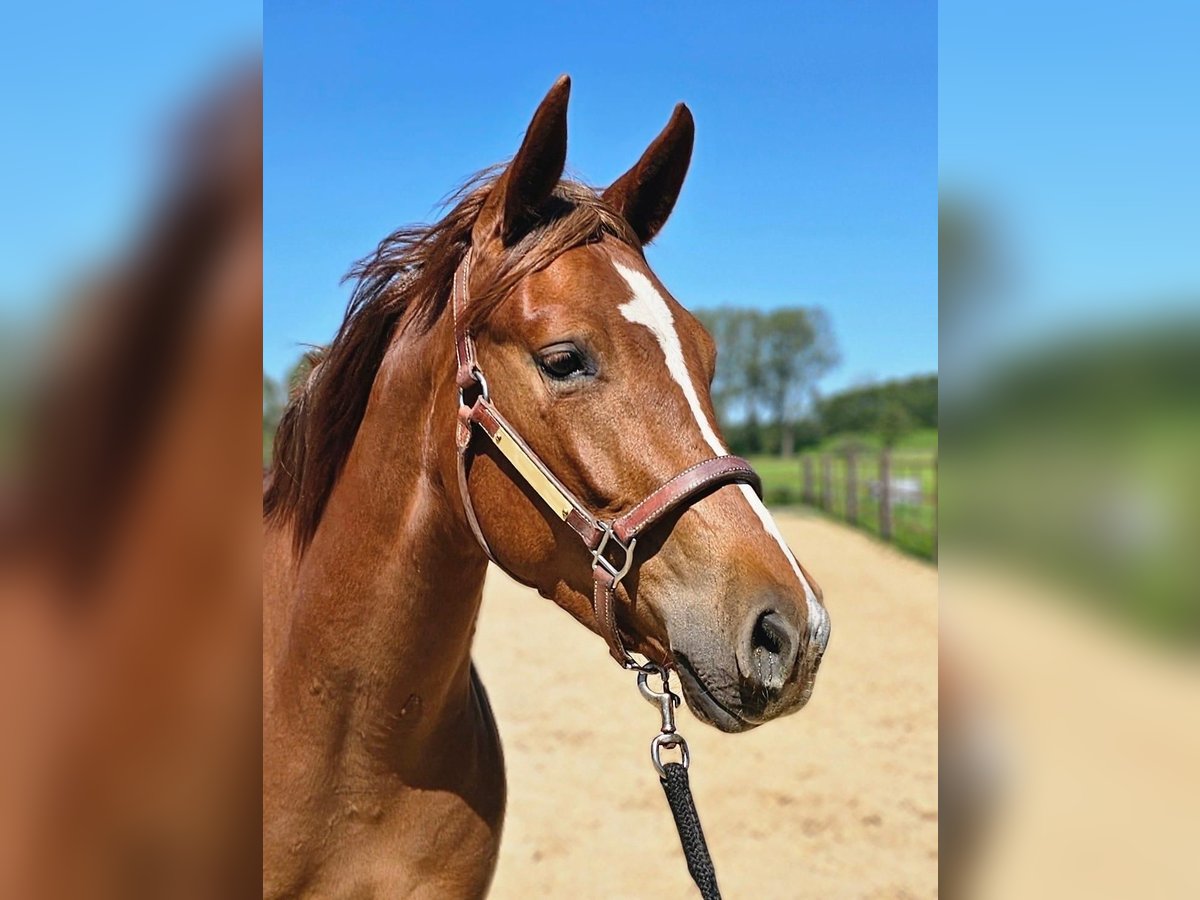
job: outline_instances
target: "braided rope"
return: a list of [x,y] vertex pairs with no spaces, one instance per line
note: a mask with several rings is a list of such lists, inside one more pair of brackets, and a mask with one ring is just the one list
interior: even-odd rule
[[708,850],[691,792],[686,768],[678,763],[668,763],[663,766],[665,775],[661,781],[676,824],[688,869],[699,890],[703,900],[721,900],[713,865]]

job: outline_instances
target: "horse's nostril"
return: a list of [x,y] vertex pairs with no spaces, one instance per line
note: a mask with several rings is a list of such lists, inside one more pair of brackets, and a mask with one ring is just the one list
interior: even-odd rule
[[752,640],[756,649],[761,649],[776,655],[787,640],[781,622],[781,617],[778,613],[770,612],[760,616],[755,624]]
[[765,689],[780,690],[789,678],[794,666],[799,645],[798,629],[778,611],[770,610],[758,616],[750,633],[749,671],[743,673],[750,681]]

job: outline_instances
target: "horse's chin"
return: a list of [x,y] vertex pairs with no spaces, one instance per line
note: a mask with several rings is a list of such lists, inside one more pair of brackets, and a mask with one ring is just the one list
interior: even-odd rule
[[685,657],[677,653],[677,669],[682,686],[684,698],[690,710],[698,720],[727,733],[736,733],[750,730],[762,723],[749,721],[720,702],[692,670]]

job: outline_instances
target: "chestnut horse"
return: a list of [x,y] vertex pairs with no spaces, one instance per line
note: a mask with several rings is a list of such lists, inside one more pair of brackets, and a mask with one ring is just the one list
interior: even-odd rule
[[[494,399],[547,469],[599,519],[619,517],[664,481],[701,461],[725,454],[708,393],[716,358],[713,340],[661,285],[642,254],[672,211],[690,161],[695,126],[682,103],[637,164],[602,193],[563,179],[569,79],[562,77],[539,106],[516,156],[503,172],[468,185],[446,216],[432,227],[397,231],[354,269],[358,283],[341,330],[290,403],[277,436],[275,462],[265,495],[264,636],[264,895],[478,897],[485,894],[496,862],[505,800],[502,750],[484,689],[471,664],[471,646],[488,561],[467,517],[470,508],[497,564],[594,631],[602,630],[592,606],[591,559],[575,533],[549,510],[494,445],[480,441],[460,488],[455,432],[460,403],[451,294],[469,252],[465,315]],[[742,731],[798,709],[808,701],[829,628],[819,589],[792,555],[751,487],[724,484],[673,511],[642,536],[635,563],[616,594],[616,622],[626,647],[679,670],[688,704],[699,718],[725,731]]]

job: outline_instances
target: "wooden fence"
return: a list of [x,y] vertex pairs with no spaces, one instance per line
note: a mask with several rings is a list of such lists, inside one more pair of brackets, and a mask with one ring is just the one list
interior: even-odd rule
[[936,455],[897,453],[886,449],[881,451],[852,451],[803,455],[800,460],[800,499],[804,503],[873,533],[918,555],[936,560],[938,544],[938,479]]

